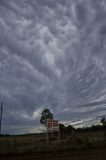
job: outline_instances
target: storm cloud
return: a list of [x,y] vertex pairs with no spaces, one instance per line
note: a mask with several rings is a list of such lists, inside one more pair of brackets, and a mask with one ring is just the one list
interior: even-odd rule
[[85,119],[95,120],[105,115],[106,113],[106,58],[106,0],[56,0],[58,1],[50,0],[0,0],[0,101],[4,103],[3,126],[3,132],[8,133],[15,132],[19,133],[28,132],[35,132],[34,125],[39,125],[40,114],[44,108],[49,108],[54,115],[54,117],[60,121],[77,121]]

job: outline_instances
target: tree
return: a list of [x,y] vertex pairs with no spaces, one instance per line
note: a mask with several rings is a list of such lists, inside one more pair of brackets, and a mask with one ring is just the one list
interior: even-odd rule
[[59,124],[60,133],[64,132],[65,128],[64,124],[59,123],[61,124]]
[[49,109],[44,109],[41,114],[40,124],[41,123],[46,125],[47,120],[52,119],[53,119],[53,115],[50,111]]
[[66,133],[70,134],[74,129],[73,126],[69,125],[66,127]]
[[106,126],[106,120],[104,116],[100,121],[100,123],[103,125],[101,126]]
[[66,126],[63,124],[59,124],[59,127],[61,136],[65,137],[63,136],[66,135],[70,135],[71,134],[72,135],[74,130],[73,126],[70,125]]

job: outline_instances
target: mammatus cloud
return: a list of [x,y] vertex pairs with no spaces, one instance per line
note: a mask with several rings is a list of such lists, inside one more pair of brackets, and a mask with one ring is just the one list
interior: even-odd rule
[[105,106],[106,92],[106,50],[106,4],[105,0],[75,0],[77,1],[71,0],[69,1],[59,0],[55,2],[52,0],[18,0],[0,0],[0,101],[4,101],[4,116],[3,118],[4,132],[9,132],[9,126],[18,128],[17,134],[20,132],[19,127],[25,126],[25,131],[30,132],[28,125],[34,125],[39,124],[40,114],[44,108],[49,108],[54,113],[54,117],[62,121],[76,121],[79,119],[93,119],[102,117],[102,115],[106,114]]

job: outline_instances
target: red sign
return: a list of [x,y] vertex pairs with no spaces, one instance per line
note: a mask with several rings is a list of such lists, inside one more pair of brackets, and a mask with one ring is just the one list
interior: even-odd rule
[[54,131],[57,130],[55,131],[59,130],[59,124],[57,120],[47,120],[47,129],[50,131]]

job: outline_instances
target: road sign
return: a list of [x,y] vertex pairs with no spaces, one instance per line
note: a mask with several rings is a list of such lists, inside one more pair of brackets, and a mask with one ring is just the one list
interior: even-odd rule
[[47,120],[47,127],[48,131],[59,131],[59,122],[56,120]]

